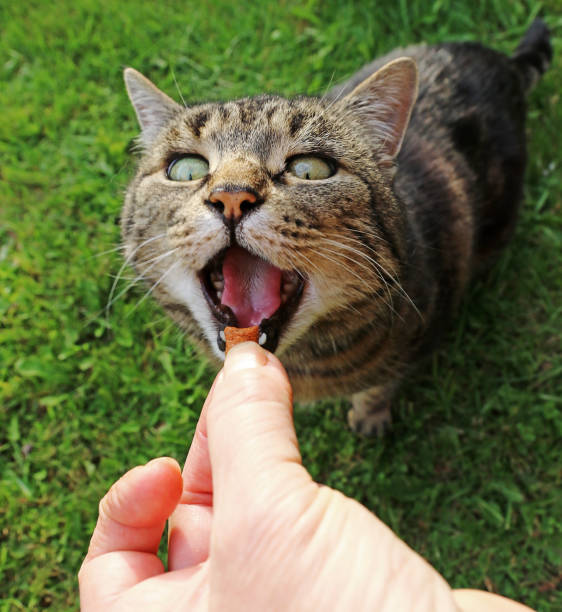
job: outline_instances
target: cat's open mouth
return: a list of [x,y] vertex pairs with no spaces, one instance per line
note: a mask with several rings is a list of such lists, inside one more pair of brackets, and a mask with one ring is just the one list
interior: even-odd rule
[[199,276],[203,292],[213,315],[219,324],[217,343],[219,350],[225,351],[224,326],[242,327],[259,326],[259,344],[273,352],[277,347],[283,326],[289,321],[298,306],[304,285],[304,280],[297,272],[282,270],[236,245],[225,250],[215,257],[200,271]]

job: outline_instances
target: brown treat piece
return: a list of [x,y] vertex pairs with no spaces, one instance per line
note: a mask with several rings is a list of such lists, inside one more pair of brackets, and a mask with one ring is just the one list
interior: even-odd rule
[[230,349],[237,344],[248,341],[252,341],[258,343],[259,331],[259,326],[255,326],[244,328],[240,328],[228,326],[224,328],[226,343],[225,355]]

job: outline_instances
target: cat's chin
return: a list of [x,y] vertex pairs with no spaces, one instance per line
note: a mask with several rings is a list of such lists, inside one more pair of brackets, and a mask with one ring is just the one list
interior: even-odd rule
[[306,282],[296,271],[282,270],[242,248],[235,246],[224,250],[212,259],[198,274],[200,285],[212,317],[218,325],[216,341],[218,350],[223,353],[226,347],[224,330],[225,326],[242,327],[259,326],[259,344],[271,352],[276,350],[285,328],[297,310]]

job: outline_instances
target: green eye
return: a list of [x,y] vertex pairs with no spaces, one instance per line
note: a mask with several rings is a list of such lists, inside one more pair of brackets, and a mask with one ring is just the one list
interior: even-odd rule
[[167,176],[170,180],[179,181],[192,181],[202,178],[207,175],[209,169],[209,165],[207,161],[201,157],[197,156],[186,156],[172,161],[167,170]]
[[292,158],[287,165],[288,172],[301,179],[308,180],[320,180],[328,178],[335,173],[335,168],[333,164],[322,158],[318,157],[302,155]]

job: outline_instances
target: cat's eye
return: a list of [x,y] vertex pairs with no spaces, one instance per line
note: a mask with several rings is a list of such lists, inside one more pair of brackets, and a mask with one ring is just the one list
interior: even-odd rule
[[179,181],[192,181],[202,178],[208,174],[209,166],[208,162],[203,157],[191,155],[193,156],[186,156],[173,160],[167,168],[167,176],[170,180]]
[[300,179],[309,180],[320,180],[328,178],[335,173],[335,165],[324,158],[314,156],[302,155],[291,158],[287,165],[287,171]]

